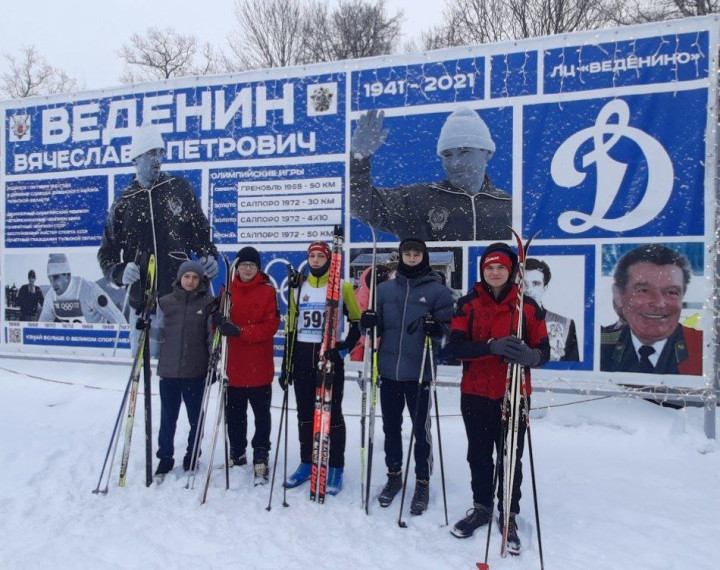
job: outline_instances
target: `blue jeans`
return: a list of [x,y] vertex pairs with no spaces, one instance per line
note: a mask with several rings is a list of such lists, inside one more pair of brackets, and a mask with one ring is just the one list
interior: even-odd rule
[[172,457],[174,453],[174,439],[181,402],[184,401],[190,428],[186,453],[191,454],[198,425],[198,420],[202,403],[205,379],[201,378],[186,379],[174,378],[160,378],[161,419],[159,432],[157,458]]

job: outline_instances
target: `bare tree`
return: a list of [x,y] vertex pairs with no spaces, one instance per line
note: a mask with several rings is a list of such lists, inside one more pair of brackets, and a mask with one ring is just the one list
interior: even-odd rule
[[612,0],[610,11],[612,22],[619,24],[630,24],[657,21],[685,17],[706,15],[720,12],[720,0]]
[[303,32],[305,5],[301,0],[235,0],[235,15],[238,28],[228,36],[228,41],[235,58],[229,64],[233,70],[283,67],[300,63],[303,50]]
[[385,0],[340,0],[336,8],[330,12],[328,2],[316,2],[309,5],[305,18],[303,63],[323,62],[368,57],[392,53],[398,44],[401,34],[402,11],[398,11],[391,17],[387,15]]
[[149,27],[143,36],[135,32],[118,53],[125,63],[125,70],[120,80],[125,83],[161,80],[177,77],[212,74],[222,71],[221,56],[217,54],[211,45],[206,43],[199,47],[197,39],[193,36],[180,34],[170,27],[162,29],[155,27]]
[[0,94],[8,98],[20,98],[72,91],[79,87],[77,80],[69,76],[63,69],[52,67],[38,51],[35,45],[29,45],[19,48],[19,55],[5,54],[4,56],[8,64],[8,71],[2,74],[0,84]]
[[596,29],[607,25],[612,22],[609,8],[610,4],[618,0],[446,0],[443,24],[423,33],[420,41],[426,49],[485,43],[559,34],[586,29]]

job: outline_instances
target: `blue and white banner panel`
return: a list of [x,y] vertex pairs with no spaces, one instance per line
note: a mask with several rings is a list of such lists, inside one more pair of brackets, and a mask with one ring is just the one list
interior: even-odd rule
[[[261,251],[263,268],[277,288],[280,312],[287,308],[287,266],[305,267],[307,245],[316,240],[331,241],[334,225],[345,226],[344,274],[356,287],[361,306],[367,298],[366,274],[375,235],[383,270],[392,278],[398,241],[413,236],[428,242],[432,264],[458,299],[482,278],[478,260],[487,246],[497,241],[513,244],[510,226],[526,240],[534,234],[525,289],[544,309],[552,357],[538,377],[702,387],[711,373],[714,355],[713,270],[716,252],[709,247],[716,228],[718,16],[439,51],[164,82],[1,102],[0,163],[1,210],[0,273],[3,306],[0,345],[4,351],[127,355],[130,311],[126,289],[98,263],[98,248],[109,230],[108,215],[134,184],[136,167],[131,157],[133,132],[150,124],[162,135],[165,154],[161,169],[191,187],[210,225],[212,242],[229,258],[247,244]],[[171,260],[162,240],[176,238],[170,225],[164,235],[154,236],[160,268]],[[283,351],[283,326],[276,338],[276,355]],[[643,345],[652,347],[650,358],[639,355]],[[169,212],[180,212],[170,198]]]

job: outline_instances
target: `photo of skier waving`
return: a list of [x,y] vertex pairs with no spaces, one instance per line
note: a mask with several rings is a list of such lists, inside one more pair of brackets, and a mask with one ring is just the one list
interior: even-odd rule
[[[133,181],[114,202],[108,214],[98,255],[99,264],[106,278],[115,285],[130,287],[129,304],[135,311],[143,305],[141,279],[149,255],[154,253],[156,260],[156,286],[159,297],[171,292],[180,265],[194,253],[211,281],[218,275],[217,250],[211,241],[209,224],[190,182],[184,178],[170,175],[161,171],[165,145],[160,133],[153,125],[136,129],[132,139],[131,156],[137,172]],[[150,345],[152,357],[158,355],[158,330],[155,319],[151,319]],[[131,343],[134,354],[139,334],[135,327],[136,315],[130,311]]]
[[359,118],[351,139],[350,158],[350,206],[352,215],[375,229],[393,234],[401,240],[412,236],[427,241],[450,241],[509,239],[512,214],[511,196],[503,190],[496,188],[486,171],[488,162],[494,155],[496,146],[487,125],[477,112],[467,107],[461,107],[447,117],[440,131],[436,147],[446,178],[436,182],[423,182],[389,188],[378,188],[372,184],[371,159],[389,137],[389,130],[384,127],[384,112],[372,110]]

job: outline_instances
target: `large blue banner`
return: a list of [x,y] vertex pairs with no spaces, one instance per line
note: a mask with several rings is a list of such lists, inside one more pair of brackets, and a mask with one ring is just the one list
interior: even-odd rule
[[[551,342],[551,361],[539,375],[703,385],[712,357],[711,268],[715,252],[703,246],[715,231],[718,18],[709,17],[434,52],[190,79],[0,103],[4,126],[0,134],[3,237],[0,250],[4,306],[2,345],[5,349],[109,354],[118,343],[120,354],[128,353],[129,295],[112,270],[115,261],[126,261],[119,226],[135,219],[138,233],[149,215],[144,209],[127,213],[143,199],[165,217],[160,229],[140,237],[151,241],[166,272],[184,256],[202,256],[202,248],[186,235],[188,220],[204,213],[212,242],[229,258],[247,244],[259,249],[282,311],[287,308],[287,266],[304,267],[309,242],[331,239],[334,225],[346,227],[345,274],[364,304],[371,247],[376,235],[382,267],[392,277],[400,239],[412,236],[427,240],[432,264],[458,299],[482,279],[478,260],[487,246],[498,240],[515,246],[509,227],[534,240],[526,273],[526,292],[542,308]],[[132,146],[140,126],[151,126],[163,140],[162,185],[143,195]],[[652,375],[639,367],[638,346],[653,345]],[[282,350],[282,329],[276,338],[276,354]]]

